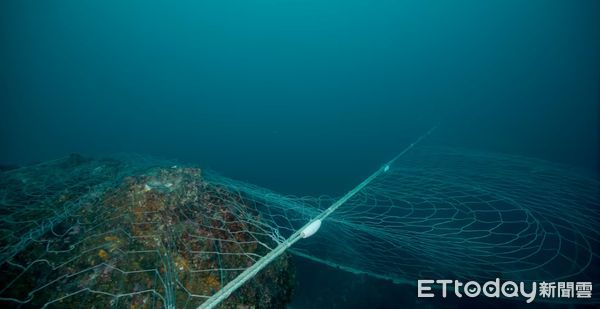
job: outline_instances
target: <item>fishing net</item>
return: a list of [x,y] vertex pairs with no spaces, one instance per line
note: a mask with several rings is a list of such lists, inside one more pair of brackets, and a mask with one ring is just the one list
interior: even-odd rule
[[[172,166],[163,162],[145,160],[87,160],[77,155],[66,159],[7,172],[2,175],[0,185],[2,249],[0,293],[2,302],[8,306],[43,307],[197,307],[208,297],[267,252],[277,239],[271,227],[261,225],[260,214],[252,206],[252,202],[222,186],[205,181],[197,168]],[[222,305],[236,309],[239,304],[247,304],[265,308],[282,306],[290,299],[294,273],[285,254]]]
[[[225,308],[256,307],[281,307],[290,299],[293,289],[294,271],[289,254],[294,254],[349,271],[412,284],[419,278],[487,280],[496,278],[524,281],[590,281],[599,277],[598,260],[599,184],[597,180],[546,162],[521,157],[437,148],[416,147],[389,165],[385,165],[344,198],[283,196],[268,190],[192,167],[138,157],[103,160],[89,160],[77,156],[5,172],[0,177],[1,282],[0,300],[5,306],[42,307],[110,306],[119,307],[192,307],[218,305]],[[304,239],[301,232],[316,218],[323,218],[322,227],[314,236]]]
[[547,162],[523,157],[422,147],[412,151],[394,164],[387,173],[376,179],[331,215],[320,231],[313,237],[297,243],[291,250],[295,253],[354,272],[365,273],[400,282],[415,284],[417,279],[453,279],[486,281],[496,279],[526,281],[574,281],[591,282],[600,277],[598,254],[600,246],[600,183],[595,179]]

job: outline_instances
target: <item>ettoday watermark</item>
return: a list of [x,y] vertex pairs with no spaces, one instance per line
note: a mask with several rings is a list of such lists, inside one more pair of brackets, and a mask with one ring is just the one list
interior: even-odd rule
[[433,287],[440,288],[442,297],[446,298],[448,294],[448,290],[452,290],[456,297],[461,298],[464,296],[472,298],[482,295],[491,298],[524,298],[527,304],[533,302],[537,297],[546,298],[591,298],[592,294],[592,282],[527,282],[501,281],[498,277],[494,280],[488,281],[481,284],[476,281],[469,281],[465,283],[458,280],[451,280],[447,279],[441,280],[417,280],[417,296],[420,298],[429,298],[436,297]]

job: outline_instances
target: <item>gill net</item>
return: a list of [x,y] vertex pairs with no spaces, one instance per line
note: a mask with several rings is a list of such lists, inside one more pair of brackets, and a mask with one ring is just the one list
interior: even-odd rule
[[[449,278],[479,280],[560,281],[591,281],[598,277],[599,217],[599,184],[596,179],[544,161],[514,156],[421,146],[416,147],[389,166],[323,220],[322,227],[314,236],[293,242],[232,291],[228,287],[263,261],[311,222],[329,209],[340,198],[283,196],[268,190],[193,167],[139,157],[93,160],[75,156],[5,172],[0,176],[0,275],[0,302],[7,307],[120,307],[195,308],[209,303],[225,308],[244,306],[282,307],[292,296],[294,277],[290,253],[349,271],[412,284],[422,278]],[[219,302],[211,303],[217,295],[225,295]]]

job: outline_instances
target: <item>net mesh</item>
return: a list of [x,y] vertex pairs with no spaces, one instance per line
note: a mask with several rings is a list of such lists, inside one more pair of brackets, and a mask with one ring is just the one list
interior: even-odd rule
[[[292,249],[295,253],[354,272],[366,273],[398,282],[416,283],[417,279],[452,279],[485,281],[494,279],[527,281],[572,281],[591,282],[600,277],[598,262],[600,205],[598,180],[547,162],[523,157],[435,148],[420,147],[399,160],[387,173],[378,178],[332,215],[317,235],[298,244]],[[596,296],[592,301],[599,302]]]
[[[5,173],[2,178],[2,256],[0,294],[6,305],[33,307],[91,307],[95,306],[134,307],[196,307],[223,285],[266,253],[277,240],[271,228],[261,224],[260,215],[250,201],[220,185],[206,182],[197,168],[170,166],[163,162],[117,161],[111,160],[93,161],[74,156],[67,159]],[[293,276],[287,256],[283,256],[228,300],[222,307],[237,307],[240,303],[262,307],[279,307],[290,299]]]
[[[108,160],[90,160],[77,156],[1,173],[0,182],[0,274],[0,302],[8,306],[40,307],[44,306],[197,307],[333,203],[336,198],[283,196],[265,189],[192,167],[140,157],[120,157]],[[413,284],[424,278],[451,278],[477,280],[590,281],[599,277],[598,260],[599,184],[597,180],[546,162],[521,157],[438,148],[418,147],[407,154],[328,217],[317,234],[296,243],[289,252],[350,271]],[[290,299],[294,280],[293,267],[288,254],[284,254],[223,302],[221,307],[257,306],[262,308],[281,307]]]

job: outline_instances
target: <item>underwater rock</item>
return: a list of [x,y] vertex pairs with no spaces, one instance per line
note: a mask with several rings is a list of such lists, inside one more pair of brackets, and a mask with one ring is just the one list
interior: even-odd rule
[[[1,231],[16,230],[11,234],[3,232],[3,249],[0,263],[0,303],[4,307],[128,307],[133,308],[196,307],[235,277],[267,251],[260,243],[269,243],[273,240],[255,227],[260,216],[247,206],[240,196],[204,180],[200,169],[189,167],[146,167],[133,169],[127,164],[117,164],[113,161],[97,161],[73,155],[64,160],[28,171],[26,167],[19,175],[3,173],[1,177],[4,212],[0,225]],[[287,253],[221,304],[221,308],[282,308],[291,299],[294,279],[294,268]],[[18,220],[31,220],[34,224],[16,228]],[[27,188],[14,179],[23,177],[30,180]],[[86,185],[70,186],[70,176]],[[45,178],[55,179],[55,183],[43,182]],[[26,208],[11,208],[13,204]]]

